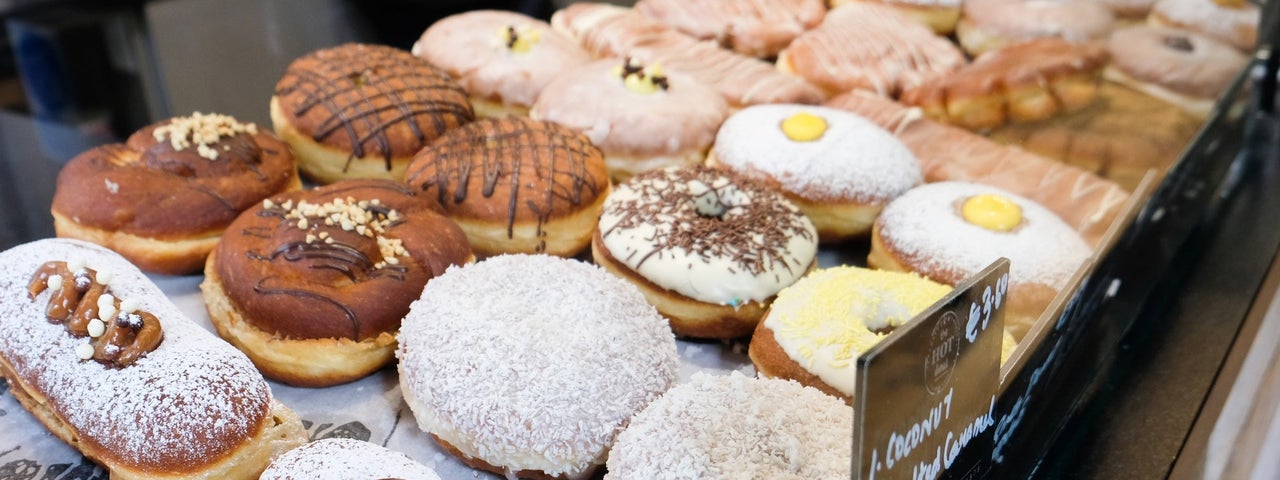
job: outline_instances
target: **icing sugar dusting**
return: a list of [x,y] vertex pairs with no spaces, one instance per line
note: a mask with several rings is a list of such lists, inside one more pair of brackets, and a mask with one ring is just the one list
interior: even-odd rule
[[542,255],[503,255],[465,267],[454,267],[430,282],[402,324],[397,353],[402,391],[421,428],[451,443],[463,453],[512,470],[541,470],[550,475],[577,476],[602,463],[607,451],[628,419],[669,387],[676,380],[678,364],[675,341],[667,323],[633,286],[593,265]]
[[285,453],[278,458],[262,473],[260,480],[285,480],[356,479],[391,478],[407,480],[440,480],[439,476],[432,470],[415,462],[406,455],[365,441],[342,438],[333,438],[315,441]]
[[[272,395],[265,381],[244,355],[186,318],[141,271],[113,252],[85,242],[62,239],[48,239],[21,245],[0,254],[0,351],[26,382],[47,393],[50,407],[81,433],[81,441],[113,452],[106,459],[144,468],[195,467],[210,462],[255,434],[267,414]],[[46,322],[44,310],[52,293],[45,291],[32,300],[27,295],[27,283],[38,267],[49,260],[74,262],[83,260],[89,268],[114,275],[109,289],[118,298],[137,301],[139,309],[153,313],[160,321],[165,335],[158,348],[127,368],[111,369],[92,361],[80,361],[74,348],[85,341],[71,336],[62,325]]]
[[635,479],[818,479],[851,478],[851,450],[849,435],[852,430],[853,410],[840,400],[789,380],[750,378],[735,371],[727,376],[714,376],[698,373],[688,382],[672,389],[633,418],[630,426],[622,433],[608,459],[606,480]]

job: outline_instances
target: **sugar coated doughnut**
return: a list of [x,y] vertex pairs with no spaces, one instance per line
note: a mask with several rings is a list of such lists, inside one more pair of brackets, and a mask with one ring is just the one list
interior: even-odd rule
[[262,475],[259,480],[309,480],[325,478],[338,479],[387,479],[410,480],[440,480],[439,476],[432,470],[414,461],[406,455],[365,441],[343,438],[330,438],[316,441],[289,451],[274,460]]
[[954,285],[977,273],[1001,256],[1011,261],[1006,327],[1019,340],[1090,254],[1091,250],[1078,233],[1050,211],[1027,199],[994,187],[962,182],[941,182],[921,186],[901,196],[887,207],[874,226],[871,252],[867,261],[872,267],[897,271],[913,271],[940,283]]
[[836,398],[788,380],[749,378],[736,371],[727,376],[714,376],[701,373],[694,374],[691,380],[672,389],[635,416],[621,434],[608,459],[606,480],[657,479],[721,479],[768,478],[843,479],[852,478],[852,453],[850,438],[853,427],[853,410]]
[[403,322],[397,351],[402,392],[420,427],[467,464],[513,478],[587,478],[602,464],[618,433],[634,414],[670,387],[677,377],[678,361],[674,338],[665,321],[630,284],[584,262],[541,255],[502,255],[471,265],[453,269],[430,282]]
[[652,304],[671,321],[672,329],[679,335],[706,338],[731,338],[750,335],[769,301],[780,290],[800,278],[816,264],[817,234],[810,220],[778,192],[755,181],[702,165],[648,172],[618,186],[606,201],[592,245],[593,258],[604,268],[636,284]]
[[1247,1],[1215,0],[1158,0],[1153,6],[1150,14],[1147,18],[1150,24],[1191,30],[1233,46],[1241,52],[1252,54],[1257,42],[1257,29],[1260,23],[1261,9],[1256,5]]
[[1206,117],[1217,99],[1240,73],[1250,59],[1228,45],[1209,37],[1185,30],[1156,26],[1135,26],[1116,31],[1106,44],[1113,59],[1107,74],[1108,78],[1181,107],[1189,113],[1201,118]]
[[226,227],[241,212],[271,195],[301,188],[293,157],[287,145],[252,123],[242,123],[227,115],[195,113],[190,116],[172,118],[146,127],[131,135],[126,143],[95,147],[73,158],[59,173],[51,209],[57,236],[94,242],[115,250],[145,271],[167,274],[188,274],[198,271]]
[[749,354],[760,376],[791,379],[849,402],[853,394],[857,357],[871,348],[895,328],[903,325],[950,292],[952,288],[909,273],[870,270],[856,267],[838,267],[815,271],[781,291],[752,337]]
[[1062,38],[1070,42],[1103,41],[1115,26],[1115,15],[1106,6],[1094,1],[1030,0],[965,0],[962,7],[962,16],[957,27],[957,37],[966,52],[975,56],[1021,41],[1046,37]]
[[833,108],[799,105],[760,105],[744,109],[731,116],[719,130],[708,164],[779,186],[786,196],[812,220],[823,242],[833,242],[868,233],[875,218],[888,202],[922,182],[923,176],[919,164],[911,151],[890,133],[858,115]]

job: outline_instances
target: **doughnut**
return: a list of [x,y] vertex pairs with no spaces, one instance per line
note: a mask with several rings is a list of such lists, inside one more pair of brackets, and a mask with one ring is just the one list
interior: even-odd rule
[[820,479],[853,478],[851,437],[854,411],[836,398],[788,380],[749,378],[736,371],[725,377],[696,372],[689,382],[676,386],[636,415],[621,434],[608,458],[606,480],[621,480],[667,478],[731,479],[756,478]]
[[1187,29],[1228,44],[1247,54],[1252,54],[1257,42],[1257,31],[1261,14],[1258,6],[1243,0],[1157,0],[1146,20],[1153,25]]
[[98,245],[72,239],[46,239],[20,245],[0,253],[0,369],[14,397],[53,434],[120,479],[186,478],[255,479],[274,457],[307,441],[306,432],[296,414],[273,398],[270,387],[245,356],[192,322],[138,269],[121,256]]
[[723,49],[713,42],[699,41],[645,17],[630,9],[599,3],[575,3],[555,13],[551,21],[552,27],[577,39],[589,52],[598,57],[633,57],[644,63],[659,63],[669,70],[686,74],[714,88],[733,109],[757,104],[778,103],[818,104],[826,99],[826,94],[803,79],[780,72],[770,63]]
[[1114,27],[1115,15],[1104,5],[1095,1],[1033,0],[964,0],[962,7],[962,15],[957,27],[956,36],[964,50],[975,57],[1010,44],[1037,38],[1050,37],[1061,38],[1071,42],[1104,41]]
[[728,115],[728,106],[710,87],[690,77],[674,73],[667,75],[659,64],[642,65],[633,60],[605,59],[560,74],[540,94],[530,113],[530,118],[558,123],[583,134],[602,151],[611,177],[619,181],[641,172],[667,167],[702,163],[720,125]]
[[543,253],[571,257],[584,249],[589,243],[610,184],[602,153],[583,135],[557,124],[517,117],[500,119],[482,119],[447,133],[417,154],[407,171],[406,182],[427,196],[436,198],[445,211],[466,233],[473,250],[480,258],[503,253]]
[[365,479],[440,480],[439,476],[432,470],[414,461],[406,455],[365,441],[343,438],[329,438],[315,441],[289,451],[274,460],[262,475],[259,480],[309,480],[321,478]]
[[830,0],[829,3],[833,9],[857,1],[864,1],[890,6],[909,17],[927,26],[939,35],[949,35],[954,31],[961,12],[961,0]]
[[1145,21],[1150,11],[1156,0],[1093,0],[1107,7],[1113,14],[1117,21],[1116,26],[1128,25]]
[[911,152],[888,132],[853,113],[826,107],[795,105],[758,105],[736,112],[721,126],[707,164],[778,186],[787,198],[812,220],[822,242],[832,243],[869,233],[874,218],[889,201],[923,182],[920,166]]
[[797,75],[824,89],[831,96],[857,89],[870,90],[885,96],[895,96],[934,77],[946,75],[966,64],[965,56],[951,42],[934,34],[932,30],[893,8],[882,4],[853,2],[830,11],[820,26],[801,35],[778,55],[777,66],[781,71]]
[[1021,339],[1052,300],[1093,251],[1080,235],[1051,211],[1027,199],[994,187],[962,182],[940,182],[925,185],[908,192],[890,204],[875,223],[868,265],[878,269],[915,272],[939,283],[954,285],[979,272],[1001,256],[1011,261],[1005,326],[1017,341]]
[[242,211],[271,195],[302,188],[289,147],[266,131],[260,132],[253,123],[241,123],[228,116],[195,112],[192,116],[172,118],[146,127],[131,135],[125,143],[104,145],[79,154],[60,169],[51,207],[57,236],[89,241],[115,250],[144,271],[165,274],[185,274],[197,272],[227,226]]
[[208,260],[201,289],[211,321],[221,336],[246,353],[267,377],[297,386],[328,386],[358,379],[389,363],[393,357],[396,332],[412,301],[418,297],[424,285],[449,267],[474,260],[462,229],[438,212],[433,202],[402,183],[385,180],[355,179],[303,192],[278,195],[266,200],[238,217]]
[[1048,37],[1019,42],[985,53],[969,65],[945,77],[938,77],[903,93],[901,100],[905,105],[918,106],[933,119],[975,130],[991,128],[1005,123],[1040,120],[1085,107],[1096,99],[1103,68],[1108,61],[1107,50],[1097,43],[1076,44],[1057,38]]
[[[1119,216],[1129,199],[1129,192],[1117,184],[1090,171],[1045,158],[1018,148],[1000,144],[966,130],[933,121],[923,116],[918,109],[909,108],[870,93],[856,91],[830,100],[826,105],[856,113],[891,132],[911,150],[920,162],[926,182],[963,181],[992,185],[1030,199],[1048,208],[1078,231],[1090,245],[1096,245]],[[1104,82],[1103,99],[1109,84]]]
[[675,383],[679,366],[674,337],[663,319],[633,286],[589,264],[549,255],[499,255],[472,265],[452,269],[429,283],[404,320],[397,352],[401,391],[420,428],[467,465],[511,478],[589,478],[603,463],[617,435],[630,418]]
[[313,181],[325,184],[348,178],[379,178],[400,180],[407,165],[418,150],[448,130],[475,119],[467,92],[446,72],[407,52],[385,46],[361,44],[346,44],[314,51],[293,61],[276,85],[269,105],[275,132],[290,145],[297,156],[300,170]]
[[413,46],[411,52],[450,73],[470,95],[470,101],[477,117],[501,118],[510,115],[526,116],[540,91],[560,72],[589,62],[592,58],[576,41],[553,30],[546,22],[515,12],[491,10],[481,10],[462,13],[443,18],[430,26]]
[[701,338],[734,338],[749,335],[763,314],[765,308],[776,293],[815,267],[818,235],[811,221],[777,191],[746,177],[700,165],[644,173],[616,187],[605,203],[592,244],[593,259],[604,269],[635,284],[644,295],[669,321],[676,335]]
[[1107,78],[1181,107],[1198,118],[1206,118],[1217,100],[1249,62],[1249,58],[1232,47],[1206,36],[1183,30],[1157,26],[1136,26],[1115,31],[1106,45],[1113,59],[1106,73]]
[[711,40],[728,49],[747,56],[763,58],[773,58],[802,32],[817,27],[827,10],[823,0],[641,0],[634,5],[635,11],[699,40]]

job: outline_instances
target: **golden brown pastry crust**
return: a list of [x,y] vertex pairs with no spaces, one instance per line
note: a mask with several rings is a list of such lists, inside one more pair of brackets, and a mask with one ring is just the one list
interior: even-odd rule
[[748,354],[760,377],[777,378],[794,380],[805,386],[816,388],[824,393],[843,400],[847,404],[851,404],[851,398],[827,384],[815,375],[796,362],[791,356],[786,353],[778,343],[772,330],[765,325],[766,313],[753,333],[748,349]]

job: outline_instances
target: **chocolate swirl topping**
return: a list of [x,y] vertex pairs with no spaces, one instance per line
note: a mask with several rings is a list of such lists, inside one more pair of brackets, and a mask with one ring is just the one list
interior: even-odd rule
[[110,294],[104,274],[88,268],[71,269],[66,262],[50,261],[39,267],[28,284],[28,296],[33,300],[45,290],[53,290],[46,313],[48,322],[65,325],[69,333],[76,337],[90,337],[91,358],[111,368],[127,367],[158,347],[163,338],[163,333],[159,320],[148,312],[140,311]]

